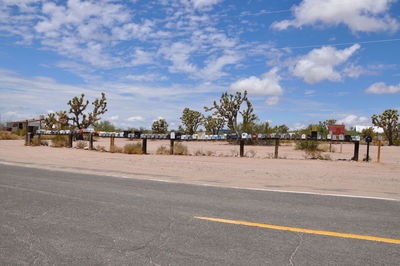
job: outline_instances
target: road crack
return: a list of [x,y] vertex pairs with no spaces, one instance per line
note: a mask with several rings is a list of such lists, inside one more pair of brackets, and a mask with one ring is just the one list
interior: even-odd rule
[[293,261],[295,256],[303,241],[303,238],[301,233],[296,233],[296,234],[299,238],[299,242],[295,249],[294,250],[291,254],[289,260],[290,265],[293,266],[295,265],[294,261]]

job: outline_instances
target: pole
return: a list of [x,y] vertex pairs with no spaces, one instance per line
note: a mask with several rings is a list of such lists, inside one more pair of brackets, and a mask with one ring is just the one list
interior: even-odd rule
[[174,141],[172,138],[170,141],[170,155],[173,155],[174,153]]
[[341,141],[340,146],[340,153],[342,153],[343,143]]
[[113,135],[111,135],[110,140],[110,150],[114,148],[115,142],[115,136]]
[[369,157],[370,143],[371,142],[367,141],[367,149],[366,162],[369,162]]
[[379,164],[381,157],[381,140],[378,140],[378,150],[377,157],[377,161]]
[[71,132],[68,136],[68,147],[71,148],[73,147],[73,133]]
[[28,139],[28,124],[29,126],[28,120],[26,120],[25,125],[25,133],[26,131],[25,136],[25,144],[26,146],[29,145],[28,142],[29,144]]
[[89,149],[92,150],[94,149],[93,144],[93,133],[90,133],[89,138]]
[[142,154],[147,154],[147,139],[142,139]]
[[277,159],[278,159],[278,155],[279,145],[279,139],[275,139],[275,151],[274,158]]
[[241,139],[240,142],[240,157],[244,157],[244,147],[245,143],[244,139]]
[[360,145],[359,141],[355,141],[357,142],[354,142],[354,155],[352,159],[352,160],[357,161],[359,160],[359,143]]

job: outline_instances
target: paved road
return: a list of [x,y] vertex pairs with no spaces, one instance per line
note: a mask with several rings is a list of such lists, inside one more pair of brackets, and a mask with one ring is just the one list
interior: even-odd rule
[[0,264],[41,265],[51,264],[64,265],[268,265],[400,265],[400,245],[383,242],[301,233],[194,219],[194,216],[212,217],[276,225],[396,239],[400,239],[400,202],[371,199],[351,198],[243,190],[178,184],[51,171],[0,165]]

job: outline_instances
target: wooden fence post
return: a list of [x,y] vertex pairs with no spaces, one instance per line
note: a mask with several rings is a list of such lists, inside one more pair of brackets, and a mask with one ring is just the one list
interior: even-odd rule
[[244,149],[245,141],[246,140],[242,139],[240,141],[240,157],[244,157]]
[[355,141],[357,142],[354,142],[354,155],[352,159],[352,160],[357,161],[359,160],[359,146],[360,142],[359,141]]
[[174,141],[172,138],[170,141],[170,155],[173,155],[174,153]]
[[25,144],[26,146],[29,145],[29,139],[28,132],[29,134],[28,128],[29,124],[28,120],[26,120],[25,125],[25,133],[26,131],[25,136]]
[[93,133],[90,133],[89,138],[89,150],[93,150],[94,149],[93,144]]
[[110,137],[110,150],[114,149],[115,143],[115,137],[116,136],[112,135]]
[[278,159],[279,151],[278,153],[279,149],[279,139],[275,139],[275,149],[274,158],[277,159]]
[[147,154],[147,139],[143,138],[142,141],[142,154]]
[[71,148],[73,147],[73,133],[71,132],[68,136],[68,147]]
[[379,164],[381,157],[381,140],[378,140],[378,150],[377,157],[377,161]]

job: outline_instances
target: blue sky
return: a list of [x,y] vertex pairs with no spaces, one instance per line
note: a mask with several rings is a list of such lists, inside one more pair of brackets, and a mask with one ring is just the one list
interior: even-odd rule
[[201,111],[223,92],[248,91],[260,121],[270,121],[274,124],[286,124],[292,128],[299,128],[326,119],[336,119],[349,126],[370,124],[370,116],[390,108],[400,108],[400,0],[282,0],[278,1],[258,0],[167,0],[94,1],[0,0],[0,108],[1,120],[24,119],[67,108],[66,103],[71,97],[84,93],[91,101],[105,91],[110,109],[103,117],[122,127],[150,127],[152,121],[161,117],[166,118],[172,127],[178,127],[182,110],[187,107]]

